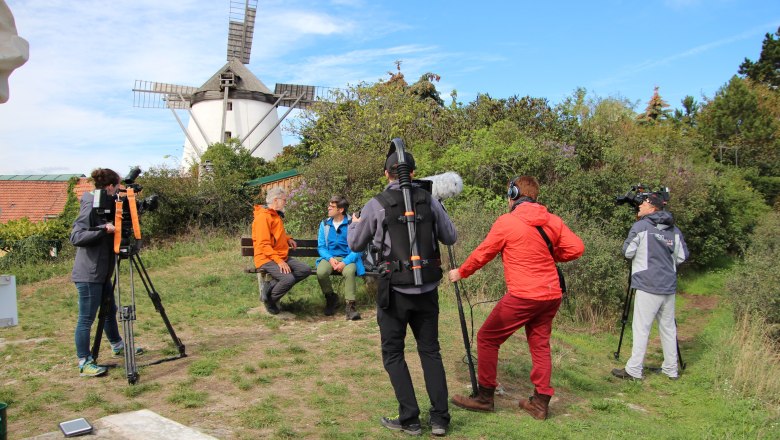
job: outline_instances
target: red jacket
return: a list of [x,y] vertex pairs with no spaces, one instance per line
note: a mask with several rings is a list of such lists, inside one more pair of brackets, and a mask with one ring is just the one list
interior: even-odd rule
[[466,278],[493,259],[501,251],[508,293],[520,298],[536,300],[547,300],[560,298],[562,294],[556,269],[546,243],[535,226],[541,226],[553,244],[556,262],[570,261],[580,257],[584,251],[584,245],[581,239],[570,230],[559,217],[549,213],[543,205],[526,202],[517,206],[513,211],[498,218],[485,239],[469,256],[459,268],[460,277]]

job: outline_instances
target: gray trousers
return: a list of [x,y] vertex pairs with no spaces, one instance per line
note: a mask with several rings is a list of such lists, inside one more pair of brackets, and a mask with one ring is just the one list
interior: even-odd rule
[[625,367],[626,373],[641,379],[643,371],[643,363],[647,348],[649,336],[654,320],[658,319],[658,325],[664,357],[662,372],[669,377],[678,377],[677,352],[677,339],[675,319],[675,294],[668,295],[654,294],[636,289],[632,327],[633,339],[632,354]]
[[261,268],[269,274],[275,280],[271,281],[269,299],[275,303],[279,301],[293,286],[293,285],[309,276],[312,272],[311,267],[307,264],[290,257],[286,262],[291,269],[291,273],[282,273],[278,264],[272,261],[262,265]]

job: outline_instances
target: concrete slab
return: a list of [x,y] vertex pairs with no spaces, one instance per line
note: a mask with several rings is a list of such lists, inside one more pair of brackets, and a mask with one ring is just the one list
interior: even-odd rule
[[[87,439],[144,440],[216,440],[216,438],[161,416],[149,410],[145,409],[137,411],[106,416],[91,423],[95,429]],[[27,440],[46,440],[60,439],[65,438],[61,431],[57,431],[30,438]]]

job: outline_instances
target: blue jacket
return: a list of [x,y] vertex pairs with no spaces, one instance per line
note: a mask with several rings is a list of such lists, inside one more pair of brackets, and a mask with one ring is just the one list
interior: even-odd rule
[[[343,257],[342,261],[346,264],[356,264],[356,273],[359,277],[365,274],[365,270],[362,259],[362,254],[351,250],[347,243],[348,226],[352,220],[345,215],[343,222],[336,228],[333,227],[333,218],[327,218],[320,223],[318,235],[318,252],[321,257],[317,259],[316,264],[323,260],[328,260],[333,257]],[[326,225],[328,230],[327,239],[325,235]]]
[[677,277],[676,267],[688,258],[688,249],[681,232],[674,224],[673,216],[665,211],[659,211],[644,216],[633,225],[623,245],[623,250],[625,257],[632,260],[631,287],[653,294],[676,294]]

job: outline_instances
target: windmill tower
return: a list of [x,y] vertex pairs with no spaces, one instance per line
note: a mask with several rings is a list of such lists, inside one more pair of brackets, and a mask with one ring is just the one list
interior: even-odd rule
[[[257,5],[257,0],[230,0],[229,22],[227,48],[227,62],[200,87],[136,80],[134,88],[134,106],[144,108],[168,108],[173,114],[185,136],[182,168],[200,162],[200,157],[212,143],[224,142],[229,138],[236,139],[255,156],[270,160],[282,151],[283,146],[280,124],[294,108],[305,108],[317,101],[326,100],[336,89],[304,85],[276,84],[273,92],[246,67],[250,59]],[[177,111],[185,110],[190,117],[186,129]],[[275,110],[280,106],[289,107],[281,119]]]

